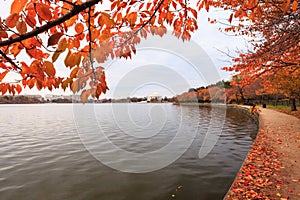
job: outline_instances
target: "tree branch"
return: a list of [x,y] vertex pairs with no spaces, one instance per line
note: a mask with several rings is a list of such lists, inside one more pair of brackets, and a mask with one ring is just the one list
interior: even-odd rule
[[133,36],[137,35],[139,32],[140,31],[148,25],[159,9],[162,5],[164,1],[165,0],[161,0],[157,7],[156,7],[154,11],[148,20],[138,29],[132,34],[131,35],[130,37],[125,40],[122,44],[117,46],[117,48],[118,48],[124,45],[128,42],[133,38]]
[[22,70],[22,68],[21,68],[9,57],[1,50],[0,51],[0,55],[8,61],[6,62],[8,62],[14,66],[15,68],[20,70],[21,72]]
[[92,50],[92,37],[91,22],[91,9],[89,6],[88,15],[88,27],[89,41],[90,39],[89,44],[89,56],[90,64],[94,77],[93,79],[95,85],[96,83],[96,76],[94,67],[93,63],[94,64],[92,52],[93,48]]
[[74,6],[74,8],[68,13],[60,17],[55,20],[49,22],[42,26],[38,27],[30,32],[27,33],[18,37],[11,39],[5,40],[1,42],[0,43],[0,47],[10,45],[14,43],[19,42],[24,40],[38,35],[43,32],[48,30],[55,26],[56,26],[64,22],[74,16],[78,14],[88,8],[100,2],[98,1],[100,0],[91,0],[89,1],[88,1],[79,5]]

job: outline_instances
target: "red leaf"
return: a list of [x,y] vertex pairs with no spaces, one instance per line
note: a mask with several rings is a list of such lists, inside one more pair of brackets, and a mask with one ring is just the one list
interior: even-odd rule
[[3,96],[7,91],[9,87],[9,84],[5,84],[1,87],[3,88],[1,90]]
[[22,87],[18,84],[17,83],[16,90],[18,93],[19,95],[21,93],[22,89]]
[[5,71],[2,73],[0,73],[0,82],[1,82],[9,71]]

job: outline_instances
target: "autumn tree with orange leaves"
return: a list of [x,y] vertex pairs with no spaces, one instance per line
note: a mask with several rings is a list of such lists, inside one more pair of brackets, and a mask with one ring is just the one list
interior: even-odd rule
[[[263,35],[263,43],[257,46],[256,54],[242,55],[235,70],[242,71],[244,65],[248,73],[258,74],[261,70],[252,71],[256,65],[261,67],[270,66],[270,59],[274,62],[274,66],[279,67],[292,63],[299,67],[299,61],[291,58],[296,56],[299,49],[291,44],[289,34],[300,34],[295,32],[298,22],[296,20],[299,14],[297,1],[284,0],[278,1],[258,1],[254,0],[242,1],[223,0],[219,1],[207,0],[199,0],[196,5],[187,0],[151,0],[147,1],[133,0],[122,1],[118,0],[44,0],[40,1],[32,0],[13,0],[11,4],[10,15],[1,17],[0,22],[0,91],[3,95],[7,93],[20,93],[23,87],[42,89],[69,88],[75,93],[81,91],[81,98],[83,102],[90,96],[97,98],[108,89],[105,79],[104,69],[101,65],[108,57],[115,58],[129,58],[136,53],[136,45],[150,34],[163,36],[169,27],[175,36],[183,40],[189,40],[192,32],[198,29],[197,23],[198,11],[204,8],[208,11],[211,6],[234,10],[234,14],[228,17],[230,22],[234,17],[240,20],[251,19],[256,28],[245,29],[251,34],[258,32]],[[63,78],[56,75],[57,59],[63,59],[65,67],[70,69],[70,73]],[[260,31],[263,24],[271,28],[274,24],[278,25],[275,36]],[[18,73],[21,77],[15,82],[6,82],[5,76],[10,73]],[[286,49],[273,48],[274,40]],[[290,30],[280,38],[279,36],[283,32],[278,29]],[[267,18],[270,13],[268,8],[272,8],[271,13],[271,19]],[[283,50],[286,54],[278,56]],[[267,56],[257,57],[260,53]],[[281,2],[278,9],[278,2]]]
[[240,34],[246,35],[253,39],[249,42],[252,44],[252,48],[248,52],[240,54],[238,58],[233,59],[235,65],[223,68],[226,70],[236,72],[243,77],[243,82],[254,82],[258,77],[265,80],[263,84],[267,88],[280,88],[280,92],[291,98],[291,110],[296,110],[295,98],[299,98],[300,95],[299,90],[300,84],[296,84],[299,79],[300,57],[300,16],[299,1],[297,0],[291,1],[274,0],[272,1],[245,1],[248,2],[256,2],[250,10],[257,10],[257,16],[250,11],[245,12],[244,10],[239,9],[237,12],[242,16],[247,16],[248,23],[245,23],[241,26],[233,26],[226,29],[228,31],[236,31]]

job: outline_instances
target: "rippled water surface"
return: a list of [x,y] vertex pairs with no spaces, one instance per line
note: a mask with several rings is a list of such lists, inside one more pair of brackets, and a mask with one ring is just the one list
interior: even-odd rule
[[[257,127],[252,120],[238,110],[233,108],[225,110],[226,116],[222,117],[223,108],[213,109],[207,107],[185,106],[174,106],[170,104],[114,104],[113,109],[111,104],[92,105],[93,114],[89,116],[80,111],[88,109],[88,105],[77,105],[76,109],[72,104],[45,104],[43,105],[0,105],[0,199],[99,199],[103,200],[178,199],[222,199],[229,188],[249,149],[253,140],[250,136],[257,132]],[[128,173],[113,169],[97,160],[90,152],[100,146],[105,146],[105,140],[99,134],[89,135],[91,133],[97,133],[100,129],[113,144],[129,152],[133,152],[140,155],[160,149],[169,144],[173,144],[170,156],[182,151],[179,158],[162,169],[146,173]],[[201,159],[197,156],[209,128],[212,124],[211,116],[215,119],[213,126],[218,125],[223,127],[216,144],[208,155]],[[110,163],[115,163],[117,167],[126,168],[127,159],[110,153]],[[181,142],[188,138],[190,133],[196,130],[191,144],[183,151]],[[150,163],[142,162],[132,167],[132,172],[136,169],[148,169]],[[92,141],[90,149],[85,147],[82,142],[84,142],[83,133]],[[181,130],[183,135],[177,140],[173,140]],[[113,148],[104,150],[108,152],[114,152]],[[155,159],[155,153],[148,160]],[[97,122],[97,126],[93,125],[93,121]]]

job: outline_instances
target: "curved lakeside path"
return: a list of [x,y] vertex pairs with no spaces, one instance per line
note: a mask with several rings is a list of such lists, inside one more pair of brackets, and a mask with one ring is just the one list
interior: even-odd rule
[[259,108],[259,131],[255,140],[239,172],[230,189],[224,198],[225,200],[242,199],[276,199],[283,200],[288,199],[295,200],[300,199],[300,119],[293,116],[268,109]]

